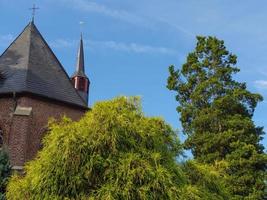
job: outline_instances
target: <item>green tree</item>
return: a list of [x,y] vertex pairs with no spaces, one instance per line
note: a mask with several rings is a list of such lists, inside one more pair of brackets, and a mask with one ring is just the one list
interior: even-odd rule
[[9,158],[7,153],[6,152],[2,147],[0,150],[0,200],[4,200],[5,198],[6,188],[8,181],[8,180],[11,175],[11,166],[9,162]]
[[[80,122],[73,122],[65,117],[60,123],[50,122],[50,131],[44,139],[44,147],[36,159],[28,163],[25,170],[26,175],[22,177],[14,175],[8,185],[7,199],[14,200],[61,200],[80,199],[85,200],[97,199],[101,200],[112,199],[146,200],[159,199],[197,200],[201,199],[214,200],[206,197],[216,196],[218,200],[227,200],[220,184],[220,175],[205,169],[206,175],[194,165],[190,168],[195,169],[194,175],[207,178],[202,182],[192,182],[185,168],[177,163],[177,158],[181,153],[181,146],[175,132],[160,118],[145,117],[141,110],[139,102],[136,98],[128,98],[121,97],[110,101],[97,103]],[[210,189],[215,187],[219,190]]]
[[194,157],[200,162],[213,164],[217,161],[225,160],[228,164],[226,171],[229,176],[226,179],[234,199],[263,199],[264,191],[264,175],[266,167],[266,155],[264,154],[263,147],[260,143],[263,133],[262,127],[256,127],[252,119],[257,103],[263,99],[259,94],[255,94],[248,91],[245,83],[240,83],[233,79],[232,75],[240,71],[236,66],[237,61],[237,57],[227,51],[224,42],[214,37],[202,37],[198,36],[195,50],[188,55],[186,62],[180,70],[175,70],[174,66],[169,67],[170,74],[168,81],[167,88],[176,92],[176,99],[178,103],[177,111],[180,113],[180,119],[183,127],[183,131],[187,134],[188,138],[185,143],[185,147],[192,150]]
[[9,183],[7,197],[11,200],[21,200],[25,199],[29,200],[64,199],[177,199],[180,194],[180,186],[185,185],[185,179],[181,169],[177,164],[175,158],[181,153],[181,147],[178,139],[174,131],[162,120],[158,118],[149,118],[144,116],[136,99],[127,99],[123,97],[113,100],[96,104],[90,112],[79,122],[73,122],[69,119],[64,119],[59,123],[50,123],[50,132],[44,139],[44,148],[39,154],[37,159],[28,163],[25,170],[27,176],[23,177],[14,176]]
[[187,186],[184,188],[184,192],[182,194],[181,199],[188,200],[204,200],[202,199],[209,200],[228,200],[230,199],[230,195],[228,190],[226,188],[224,180],[223,182],[224,172],[220,170],[219,170],[214,166],[199,163],[194,160],[189,160],[184,164],[183,168],[184,174],[185,172],[187,182]]

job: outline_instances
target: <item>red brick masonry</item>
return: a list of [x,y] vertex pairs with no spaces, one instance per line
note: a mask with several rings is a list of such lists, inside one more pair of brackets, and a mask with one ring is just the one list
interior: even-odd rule
[[[14,97],[12,96],[0,96],[0,127],[3,131],[3,136],[4,144],[7,148],[9,153],[11,164],[14,166],[23,166],[25,162],[34,158],[37,152],[41,146],[41,140],[46,129],[47,123],[50,118],[61,119],[64,115],[69,117],[74,120],[79,120],[83,116],[87,109],[44,98],[24,94],[26,95]],[[32,108],[32,111],[30,115],[15,115],[14,113],[16,106]]]

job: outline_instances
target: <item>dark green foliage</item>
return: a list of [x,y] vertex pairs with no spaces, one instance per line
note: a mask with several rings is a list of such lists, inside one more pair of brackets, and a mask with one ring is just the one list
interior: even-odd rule
[[244,199],[243,197],[248,200],[252,199],[259,200],[263,199],[263,196],[267,194],[265,190],[266,186],[264,182],[266,179],[266,164],[267,160],[266,158],[266,154],[260,153],[257,150],[254,145],[237,141],[239,142],[231,143],[236,150],[231,153],[232,154],[227,155],[226,160],[230,163],[226,171],[229,175],[226,180],[229,185],[233,185],[236,187],[229,187],[231,193],[236,194],[234,199],[240,200]]
[[8,180],[11,174],[11,167],[10,165],[8,156],[6,152],[5,152],[2,147],[0,150],[0,200],[4,200],[5,198],[6,187],[8,182]]
[[237,62],[237,57],[227,51],[224,42],[214,37],[197,37],[197,44],[195,50],[188,55],[186,63],[182,66],[181,70],[175,70],[173,65],[169,67],[168,89],[172,90],[176,92],[176,99],[179,103],[177,110],[180,114],[180,118],[184,132],[189,136],[185,143],[185,147],[192,150],[194,157],[200,162],[213,164],[217,161],[225,160],[228,163],[226,171],[229,176],[227,180],[235,200],[253,197],[255,199],[262,199],[264,191],[264,175],[266,167],[266,156],[260,143],[263,133],[262,128],[256,127],[252,119],[257,103],[263,99],[259,94],[255,94],[248,91],[245,83],[236,82],[231,76],[240,70],[235,66]]

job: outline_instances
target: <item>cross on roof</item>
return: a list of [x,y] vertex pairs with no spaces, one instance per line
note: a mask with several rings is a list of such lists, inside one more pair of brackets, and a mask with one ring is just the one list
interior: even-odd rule
[[32,10],[32,22],[34,22],[34,18],[36,13],[36,9],[37,10],[41,8],[35,6],[35,5],[34,3],[32,8],[29,8],[29,10]]

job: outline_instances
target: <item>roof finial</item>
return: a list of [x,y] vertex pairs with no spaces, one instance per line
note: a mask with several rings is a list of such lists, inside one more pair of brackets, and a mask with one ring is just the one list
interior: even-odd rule
[[29,10],[32,10],[32,22],[34,22],[35,14],[36,14],[36,10],[40,9],[40,8],[35,6],[35,5],[34,3],[32,8],[29,8]]

